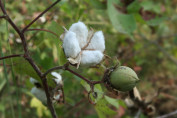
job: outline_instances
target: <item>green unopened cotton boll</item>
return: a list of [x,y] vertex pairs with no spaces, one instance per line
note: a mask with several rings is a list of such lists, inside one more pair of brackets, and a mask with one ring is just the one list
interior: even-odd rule
[[139,80],[138,76],[137,75],[131,68],[124,66],[120,66],[112,72],[110,78],[110,83],[114,89],[125,92],[128,91],[132,90],[136,85],[136,84]]

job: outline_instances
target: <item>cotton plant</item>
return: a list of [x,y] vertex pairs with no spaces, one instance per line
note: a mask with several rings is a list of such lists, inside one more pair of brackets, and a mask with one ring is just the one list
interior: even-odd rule
[[64,52],[68,60],[71,64],[76,64],[78,69],[79,65],[84,66],[93,66],[98,64],[103,60],[105,47],[105,41],[104,36],[102,31],[98,31],[94,33],[92,28],[90,31],[88,30],[86,25],[83,22],[79,21],[79,22],[72,24],[68,31],[66,28],[64,28],[65,30],[64,34],[61,35],[61,39],[63,40],[63,44]]
[[[30,82],[35,86],[31,89],[31,93],[38,99],[42,102],[42,103],[47,104],[47,100],[45,92],[39,82],[35,79],[31,77],[30,80]],[[56,87],[51,91],[52,99],[53,97],[53,102],[59,101],[61,97],[62,92],[60,92],[62,91],[56,88],[63,86],[62,77],[59,73],[55,72],[53,72],[50,74],[54,77],[53,79],[56,84]]]

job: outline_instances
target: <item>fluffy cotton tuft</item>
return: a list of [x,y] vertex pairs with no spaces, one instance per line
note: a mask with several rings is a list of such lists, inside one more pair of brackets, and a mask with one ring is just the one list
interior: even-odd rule
[[62,77],[59,73],[55,72],[50,73],[55,77],[57,78],[54,79],[57,84],[62,84]]
[[68,33],[67,31],[63,40],[63,45],[64,51],[66,56],[69,57],[76,58],[79,53],[81,50],[81,49],[77,40],[76,35],[74,32],[68,31]]
[[98,50],[102,52],[104,52],[105,48],[105,43],[104,36],[102,31],[99,31],[95,33],[91,40],[91,41],[86,49],[91,49]]
[[42,102],[46,104],[47,102],[46,94],[45,94],[44,90],[34,87],[31,89],[31,93],[38,99]]
[[91,51],[85,50],[82,52],[81,63],[80,61],[81,65],[94,65],[99,64],[102,60],[104,56],[102,52],[98,51]]
[[78,69],[80,64],[83,65],[87,65],[92,66],[90,65],[95,65],[99,64],[102,60],[104,56],[103,51],[104,53],[105,47],[105,41],[104,36],[102,31],[99,31],[94,34],[93,30],[92,29],[89,31],[84,23],[79,21],[79,22],[72,24],[71,28],[70,26],[69,32],[65,27],[65,32],[61,37],[63,40],[63,46],[65,54],[66,55],[68,60],[70,63],[75,65],[76,64]]
[[79,22],[72,24],[72,25],[69,30],[70,31],[74,32],[75,34],[76,32],[76,36],[78,41],[81,48],[83,48],[87,43],[88,30],[85,24],[84,23],[79,21]]
[[30,81],[34,86],[35,84],[36,83],[40,83],[38,81],[31,77],[30,76]]

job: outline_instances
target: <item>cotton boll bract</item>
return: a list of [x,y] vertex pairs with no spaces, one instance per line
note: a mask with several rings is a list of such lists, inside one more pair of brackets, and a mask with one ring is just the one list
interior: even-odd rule
[[82,53],[81,61],[81,65],[95,65],[99,64],[102,60],[104,56],[102,52],[98,51],[94,51],[84,50]]
[[46,94],[45,94],[44,90],[34,87],[31,89],[31,92],[35,97],[41,101],[41,102],[46,104],[47,102]]
[[91,41],[86,49],[91,49],[98,50],[102,52],[104,52],[105,48],[105,43],[104,36],[102,31],[99,31],[95,33],[92,38]]
[[79,22],[72,24],[72,25],[69,30],[70,31],[74,32],[75,34],[76,32],[76,36],[78,41],[81,48],[83,48],[87,43],[88,30],[85,24],[84,23],[79,21]]
[[66,56],[69,57],[76,58],[76,57],[79,53],[81,50],[81,48],[79,46],[78,39],[77,41],[76,34],[74,32],[68,31],[68,33],[67,31],[63,40],[63,45],[64,51]]

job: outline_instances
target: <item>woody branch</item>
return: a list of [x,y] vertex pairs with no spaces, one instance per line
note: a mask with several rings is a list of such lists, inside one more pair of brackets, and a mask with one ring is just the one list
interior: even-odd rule
[[[14,29],[18,34],[20,38],[22,41],[22,43],[24,51],[23,57],[27,60],[36,72],[40,78],[42,82],[43,87],[45,91],[47,99],[47,104],[49,109],[51,113],[53,118],[57,118],[57,116],[55,110],[53,106],[49,92],[48,85],[46,79],[46,75],[43,74],[39,68],[35,63],[31,57],[29,53],[28,47],[26,39],[24,35],[24,32],[35,22],[44,14],[57,4],[60,0],[58,0],[55,2],[45,10],[38,16],[33,20],[22,30],[19,29],[16,25],[11,19],[7,13],[3,3],[2,0],[0,0],[0,7],[4,15],[0,17],[1,18],[5,18],[8,22]],[[4,57],[2,57],[0,58],[1,60],[4,59],[16,57],[20,57],[22,55],[20,54],[16,55],[12,55]]]

